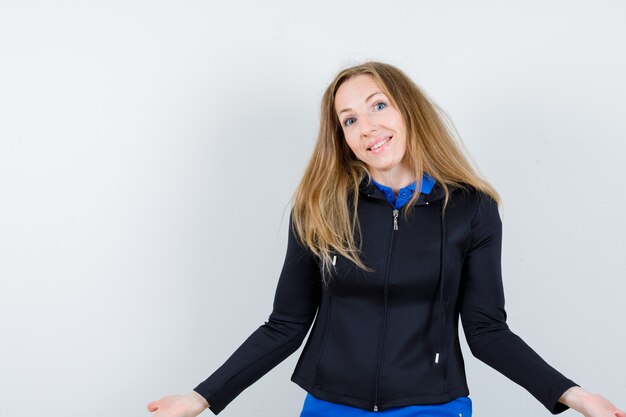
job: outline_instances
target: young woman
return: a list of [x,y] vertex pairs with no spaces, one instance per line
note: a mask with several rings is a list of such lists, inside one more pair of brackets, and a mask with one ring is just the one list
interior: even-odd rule
[[320,130],[315,149],[294,197],[290,215],[287,253],[278,282],[271,316],[211,375],[189,394],[168,396],[148,404],[155,417],[193,417],[208,407],[215,415],[222,411],[236,396],[299,348],[313,323],[313,328],[290,379],[308,391],[300,417],[359,416],[417,417],[422,416],[471,417],[472,408],[458,336],[459,316],[472,354],[526,389],[554,415],[571,407],[588,417],[626,417],[624,413],[600,395],[589,393],[549,365],[507,326],[501,271],[501,222],[498,209],[501,200],[495,189],[474,171],[445,124],[442,113],[401,70],[385,63],[369,62],[342,70],[326,90],[322,100]]

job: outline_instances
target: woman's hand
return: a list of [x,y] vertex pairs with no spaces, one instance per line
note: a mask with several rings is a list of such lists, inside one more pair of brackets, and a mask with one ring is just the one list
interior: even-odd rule
[[204,411],[209,405],[204,397],[194,391],[185,395],[172,395],[166,396],[158,400],[149,402],[147,406],[148,411],[152,412],[156,412],[152,417],[195,417]]
[[586,417],[626,417],[626,412],[620,410],[608,400],[600,395],[590,393],[585,391],[580,386],[575,386],[570,388],[560,397],[559,402],[560,402],[581,413]]

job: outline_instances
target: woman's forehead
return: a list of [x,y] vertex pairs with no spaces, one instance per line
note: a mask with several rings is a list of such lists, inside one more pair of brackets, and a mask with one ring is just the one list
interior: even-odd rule
[[351,110],[351,106],[357,106],[366,102],[374,96],[378,94],[384,94],[383,90],[374,79],[374,78],[366,74],[360,74],[360,75],[352,77],[340,85],[335,95],[335,110],[338,114],[346,110]]

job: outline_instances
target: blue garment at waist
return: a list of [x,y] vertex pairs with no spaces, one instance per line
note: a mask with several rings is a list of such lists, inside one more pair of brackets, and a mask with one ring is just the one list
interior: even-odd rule
[[319,399],[308,393],[307,394],[300,417],[408,417],[471,417],[472,413],[472,404],[470,396],[460,397],[449,402],[441,404],[415,405],[396,407],[381,411],[371,411],[326,401]]

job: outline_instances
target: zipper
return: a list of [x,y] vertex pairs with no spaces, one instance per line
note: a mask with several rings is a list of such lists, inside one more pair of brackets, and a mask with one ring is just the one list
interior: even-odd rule
[[398,213],[398,209],[394,209],[393,211],[394,225],[394,230],[398,230],[398,225],[397,221]]
[[393,228],[391,232],[391,235],[388,254],[384,285],[384,300],[385,304],[384,309],[382,333],[382,340],[378,355],[377,361],[376,372],[375,391],[373,411],[378,411],[378,401],[381,364],[381,360],[385,345],[386,337],[386,329],[388,306],[388,280],[395,235],[394,231],[399,229],[397,219],[399,210],[394,208],[392,213],[393,215]]

